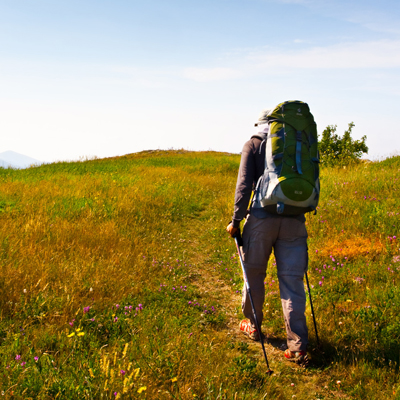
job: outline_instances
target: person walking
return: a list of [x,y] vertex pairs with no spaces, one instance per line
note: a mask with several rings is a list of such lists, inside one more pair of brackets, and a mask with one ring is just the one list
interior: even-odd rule
[[[287,336],[287,349],[284,354],[287,359],[301,364],[307,360],[308,333],[305,314],[306,298],[303,279],[307,269],[308,262],[307,233],[304,214],[286,216],[267,212],[261,204],[257,195],[253,196],[249,211],[248,207],[252,192],[260,178],[264,174],[266,145],[268,139],[269,125],[267,117],[271,110],[265,109],[261,113],[256,123],[257,131],[244,145],[242,152],[236,187],[233,218],[226,230],[233,238],[239,229],[241,221],[246,218],[243,230],[243,251],[244,265],[252,295],[258,321],[261,327],[263,316],[262,310],[265,298],[265,290],[264,283],[269,258],[273,248],[276,261],[280,293]],[[263,340],[262,332],[257,331],[248,294],[244,286],[242,301],[242,312],[246,318],[240,322],[240,330],[252,340]]]

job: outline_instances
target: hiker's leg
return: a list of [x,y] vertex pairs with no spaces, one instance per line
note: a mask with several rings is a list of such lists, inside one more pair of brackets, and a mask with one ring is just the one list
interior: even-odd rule
[[[243,233],[243,248],[244,264],[258,321],[261,326],[263,317],[262,308],[265,297],[265,293],[264,282],[266,274],[266,269],[274,241],[279,230],[276,223],[277,218],[271,218],[259,219],[249,215],[244,226]],[[243,287],[242,310],[246,318],[249,318],[254,329],[256,326],[250,301],[245,286]]]
[[304,288],[304,275],[307,269],[308,254],[307,251],[307,235],[305,224],[294,218],[283,218],[278,240],[276,242],[274,249],[277,265],[280,293],[287,335],[287,344],[289,349],[294,352],[306,350],[308,342],[308,333],[305,316],[306,296]]

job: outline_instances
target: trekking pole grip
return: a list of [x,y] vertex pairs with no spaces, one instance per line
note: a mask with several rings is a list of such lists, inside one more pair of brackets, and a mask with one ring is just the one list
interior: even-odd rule
[[243,240],[241,234],[240,228],[238,228],[238,229],[234,235],[233,234],[233,238],[237,239],[238,244],[239,248],[241,246],[243,246]]

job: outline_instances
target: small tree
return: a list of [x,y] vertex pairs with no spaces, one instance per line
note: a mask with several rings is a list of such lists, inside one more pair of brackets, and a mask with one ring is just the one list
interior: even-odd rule
[[321,161],[323,164],[329,166],[338,165],[342,166],[350,163],[359,161],[363,153],[368,153],[368,148],[366,144],[366,136],[364,136],[359,140],[353,140],[351,136],[352,128],[356,125],[352,122],[348,124],[348,128],[344,133],[343,137],[341,137],[336,133],[337,125],[330,125],[326,127],[322,134],[322,138],[319,144],[319,149]]

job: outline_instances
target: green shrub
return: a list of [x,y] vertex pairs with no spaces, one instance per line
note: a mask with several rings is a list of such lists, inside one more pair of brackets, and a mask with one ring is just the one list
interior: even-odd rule
[[321,162],[326,166],[342,166],[359,161],[363,153],[368,153],[368,148],[366,144],[366,136],[364,136],[359,140],[355,140],[351,137],[352,129],[355,125],[352,121],[348,126],[348,128],[344,133],[343,137],[341,137],[336,133],[337,125],[328,125],[323,132],[321,141],[319,143],[319,147]]

